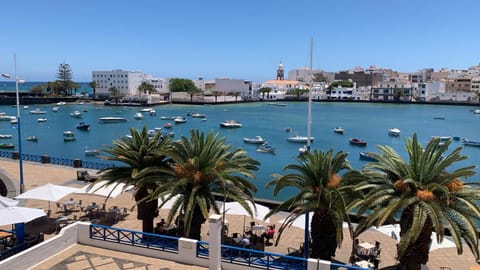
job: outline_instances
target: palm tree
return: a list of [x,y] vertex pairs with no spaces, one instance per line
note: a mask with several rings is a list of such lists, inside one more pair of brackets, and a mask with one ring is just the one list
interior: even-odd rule
[[190,138],[182,136],[181,140],[174,143],[174,147],[168,153],[174,162],[173,169],[175,178],[166,184],[158,187],[152,196],[157,198],[164,197],[166,202],[178,194],[178,199],[174,202],[167,219],[168,224],[172,223],[173,218],[180,214],[184,214],[184,228],[180,233],[191,239],[200,239],[201,231],[201,225],[207,220],[210,209],[217,213],[221,212],[215,202],[215,195],[221,194],[241,203],[248,210],[247,201],[253,202],[253,194],[256,190],[255,185],[248,179],[255,177],[251,170],[258,170],[259,162],[247,156],[245,151],[239,148],[231,150],[232,146],[225,144],[225,138],[219,138],[219,133],[215,134],[211,130],[207,135],[197,130],[190,130]]
[[378,146],[379,152],[373,156],[379,161],[367,164],[362,172],[366,176],[367,180],[358,185],[357,189],[366,192],[366,197],[358,211],[359,216],[368,211],[369,215],[360,222],[356,230],[357,235],[374,225],[378,226],[399,218],[401,239],[397,247],[397,256],[402,269],[420,269],[421,264],[427,264],[432,232],[436,232],[437,240],[441,241],[445,234],[445,228],[448,228],[457,247],[457,254],[463,254],[462,239],[466,242],[475,257],[479,259],[478,244],[478,218],[480,214],[480,208],[476,205],[480,197],[480,190],[471,186],[479,183],[466,184],[461,179],[475,175],[475,166],[459,167],[450,172],[446,169],[459,162],[468,158],[460,154],[462,148],[458,147],[450,153],[446,153],[450,142],[441,145],[440,139],[433,139],[423,148],[414,133],[413,139],[409,138],[406,143],[406,149],[409,161],[405,160],[389,146]]
[[265,93],[267,93],[267,99],[268,97],[268,93],[270,93],[272,89],[269,87],[263,87],[258,90],[261,94],[262,92],[262,100],[266,99],[265,98]]
[[93,90],[93,99],[97,98],[96,97],[96,93],[97,83],[96,81],[92,81],[90,82],[89,83],[89,88],[90,86]]
[[131,138],[123,137],[113,142],[113,145],[102,151],[110,155],[105,157],[107,160],[111,160],[123,163],[123,166],[108,168],[100,171],[100,180],[107,180],[108,184],[115,183],[125,183],[125,186],[134,185],[134,196],[137,203],[137,218],[143,221],[142,226],[143,232],[153,232],[153,220],[158,215],[157,210],[158,204],[158,200],[148,200],[148,195],[152,191],[163,181],[169,176],[168,171],[170,167],[169,160],[164,153],[171,145],[171,141],[166,137],[162,137],[158,132],[154,137],[150,137],[145,126],[141,131],[131,128],[130,130]]
[[310,211],[314,212],[311,223],[311,257],[329,260],[334,256],[336,248],[341,245],[343,238],[343,233],[342,224],[347,212],[347,206],[342,194],[345,188],[342,179],[339,175],[339,172],[344,169],[351,169],[350,165],[346,158],[349,154],[341,151],[334,154],[332,148],[328,152],[324,152],[317,150],[305,153],[297,158],[298,164],[290,164],[285,167],[283,171],[290,170],[296,171],[283,175],[276,175],[274,180],[267,183],[267,187],[275,185],[273,192],[276,196],[282,189],[293,187],[299,191],[270,212],[268,217],[282,210],[291,210],[291,213],[279,229],[279,234],[276,241],[278,243],[284,230],[291,225],[297,217]]

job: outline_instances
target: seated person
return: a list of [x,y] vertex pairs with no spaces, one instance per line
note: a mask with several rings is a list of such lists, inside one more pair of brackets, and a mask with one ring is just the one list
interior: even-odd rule
[[166,223],[164,219],[161,219],[161,221],[157,223],[156,227],[154,228],[154,232],[158,234],[160,234],[165,233],[166,229]]
[[243,247],[245,248],[246,247],[250,246],[250,242],[249,238],[245,235],[244,236],[240,241],[239,244]]
[[269,226],[268,226],[266,231],[262,234],[265,237],[267,244],[271,238],[272,240],[275,233],[275,225],[271,225]]

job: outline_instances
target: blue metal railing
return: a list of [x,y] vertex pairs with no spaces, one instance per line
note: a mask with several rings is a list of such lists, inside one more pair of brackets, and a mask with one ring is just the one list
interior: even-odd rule
[[225,245],[221,245],[222,253],[222,260],[235,264],[250,266],[259,268],[270,269],[280,269],[303,270],[307,269],[307,264],[308,260],[304,258],[285,255],[243,248]]
[[16,254],[28,248],[28,245],[25,241],[24,243],[16,245],[10,248],[4,250],[0,252],[0,261]]
[[[223,261],[244,266],[249,266],[261,269],[277,269],[300,270],[306,270],[308,260],[304,258],[255,250],[225,245],[221,245],[221,256]],[[167,252],[178,253],[178,244],[179,238],[175,237],[147,233],[117,228],[95,224],[90,224],[90,238],[132,246],[137,246],[151,249],[160,250]],[[208,258],[209,254],[209,242],[197,241],[196,257]],[[331,263],[330,269],[335,270],[345,269],[346,270],[360,270],[365,269],[360,267],[334,263]]]
[[129,230],[94,224],[90,224],[90,238],[95,239],[129,245],[134,246],[144,247],[152,249],[165,251],[167,252],[178,253],[178,239],[180,238],[175,237],[160,235]]
[[[110,163],[90,161],[73,159],[53,157],[39,155],[22,153],[21,156],[22,160],[36,162],[49,163],[63,166],[78,167],[100,170],[108,168],[115,167],[115,163]],[[6,158],[13,159],[14,156],[13,151],[6,151],[0,150],[0,158]],[[49,162],[45,162],[45,158],[47,158]]]

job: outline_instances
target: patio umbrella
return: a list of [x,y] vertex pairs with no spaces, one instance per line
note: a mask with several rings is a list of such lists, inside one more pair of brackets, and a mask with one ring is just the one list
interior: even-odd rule
[[[176,200],[182,195],[178,194],[174,196],[164,204],[161,208],[164,209],[171,209]],[[158,206],[159,206],[164,202],[167,197],[166,196],[163,198],[158,198]]]
[[[372,228],[380,232],[393,238],[396,238],[397,241],[400,241],[400,226],[397,224],[392,224],[394,225],[388,224],[390,225],[384,225],[377,228],[375,227]],[[441,243],[437,242],[437,236],[435,232],[433,232],[431,238],[430,252],[436,249],[456,247],[455,243],[445,237],[443,239]]]
[[41,209],[24,207],[10,206],[12,207],[8,207],[0,209],[0,226],[21,223],[25,223],[30,221],[39,217],[46,216],[45,212]]
[[[303,214],[297,217],[297,219],[290,225],[304,230],[305,228],[305,214]],[[309,230],[311,230],[311,221],[314,213],[311,210],[309,213],[309,219],[310,223],[309,226]],[[342,225],[343,228],[348,228],[348,224],[345,222],[343,222]],[[281,223],[284,223],[286,219],[286,218],[279,221],[277,222]]]
[[133,186],[127,186],[126,188],[124,183],[116,183],[108,184],[108,181],[101,181],[99,182],[90,184],[78,190],[76,193],[81,193],[92,194],[106,197],[115,198],[117,197],[125,191],[127,191],[133,189]]
[[31,199],[44,200],[49,201],[49,210],[50,208],[50,201],[57,201],[66,196],[72,193],[79,191],[81,189],[59,185],[49,183],[44,185],[34,188],[23,193],[15,197],[17,199]]
[[[217,202],[220,210],[223,211],[223,214],[238,215],[243,215],[244,219],[243,220],[243,228],[245,228],[245,222],[246,216],[250,216],[250,215],[246,209],[239,203],[235,201],[236,202],[227,202],[226,201],[225,206],[223,202]],[[258,204],[257,203],[253,204],[249,201],[245,202],[247,203],[248,207],[252,210],[253,214],[252,218],[259,220],[264,220],[265,222],[269,222],[269,218],[265,220],[265,217],[268,213],[270,210],[269,208],[262,205]]]
[[0,196],[0,209],[6,208],[8,207],[15,206],[20,202],[15,200],[14,200],[7,197]]

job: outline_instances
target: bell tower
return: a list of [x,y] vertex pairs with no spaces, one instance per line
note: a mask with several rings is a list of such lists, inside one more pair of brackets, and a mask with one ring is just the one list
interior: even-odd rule
[[284,71],[283,64],[281,63],[278,65],[277,74],[276,80],[284,80]]

